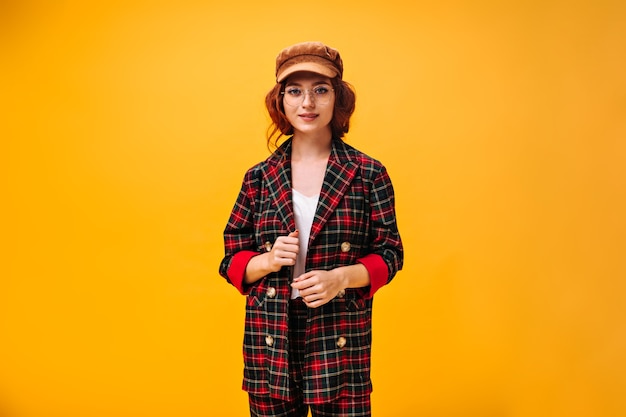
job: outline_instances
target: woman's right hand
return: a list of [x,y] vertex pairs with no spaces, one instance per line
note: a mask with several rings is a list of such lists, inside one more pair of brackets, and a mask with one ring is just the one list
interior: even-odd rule
[[244,273],[243,282],[246,284],[252,284],[261,279],[270,273],[277,272],[284,266],[294,266],[299,249],[298,229],[288,235],[279,237],[275,241],[270,251],[258,255],[251,258],[247,265]]
[[295,265],[296,260],[299,250],[299,234],[298,230],[293,231],[286,236],[281,236],[277,238],[273,245],[271,250],[268,254],[267,261],[267,268],[273,272],[277,272],[284,266],[291,266]]

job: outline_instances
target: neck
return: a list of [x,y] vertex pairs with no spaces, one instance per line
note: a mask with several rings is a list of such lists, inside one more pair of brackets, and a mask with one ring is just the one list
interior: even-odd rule
[[331,133],[326,134],[310,135],[302,134],[300,131],[299,134],[294,134],[292,142],[292,159],[298,160],[309,159],[326,159],[330,154],[332,138]]

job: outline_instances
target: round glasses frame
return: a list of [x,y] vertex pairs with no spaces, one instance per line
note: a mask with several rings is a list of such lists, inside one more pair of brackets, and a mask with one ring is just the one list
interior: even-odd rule
[[298,88],[299,87],[287,87],[286,90],[279,93],[284,96],[284,100],[287,105],[294,107],[301,105],[307,93],[316,104],[323,105],[328,104],[332,95],[331,92],[335,92],[333,88],[322,86],[318,86],[310,90]]

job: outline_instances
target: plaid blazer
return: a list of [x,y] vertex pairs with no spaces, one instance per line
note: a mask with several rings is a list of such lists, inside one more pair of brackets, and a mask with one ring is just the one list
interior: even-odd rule
[[[372,389],[370,377],[371,321],[373,294],[391,280],[403,264],[403,248],[396,222],[392,183],[383,165],[340,140],[332,140],[332,147],[310,236],[305,270],[327,270],[361,262],[368,270],[371,283],[366,288],[347,289],[324,306],[308,310],[306,353],[302,388],[306,403],[317,404],[328,402],[342,396],[360,396],[369,394]],[[248,170],[224,232],[225,254],[219,269],[220,274],[243,294],[247,294],[244,342],[244,372],[243,389],[255,395],[266,395],[285,400],[293,399],[294,389],[289,379],[288,348],[288,307],[292,267],[284,267],[249,286],[243,283],[244,270],[250,258],[270,249],[272,244],[278,237],[295,230],[291,183],[291,138],[266,160]]]

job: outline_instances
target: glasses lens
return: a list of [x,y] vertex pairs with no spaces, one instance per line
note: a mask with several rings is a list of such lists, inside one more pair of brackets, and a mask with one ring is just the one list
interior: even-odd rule
[[292,106],[300,106],[308,93],[309,96],[309,100],[313,100],[315,104],[322,105],[328,104],[333,90],[329,87],[325,86],[318,86],[310,90],[306,90],[296,87],[287,87],[283,94],[285,98],[285,104]]

